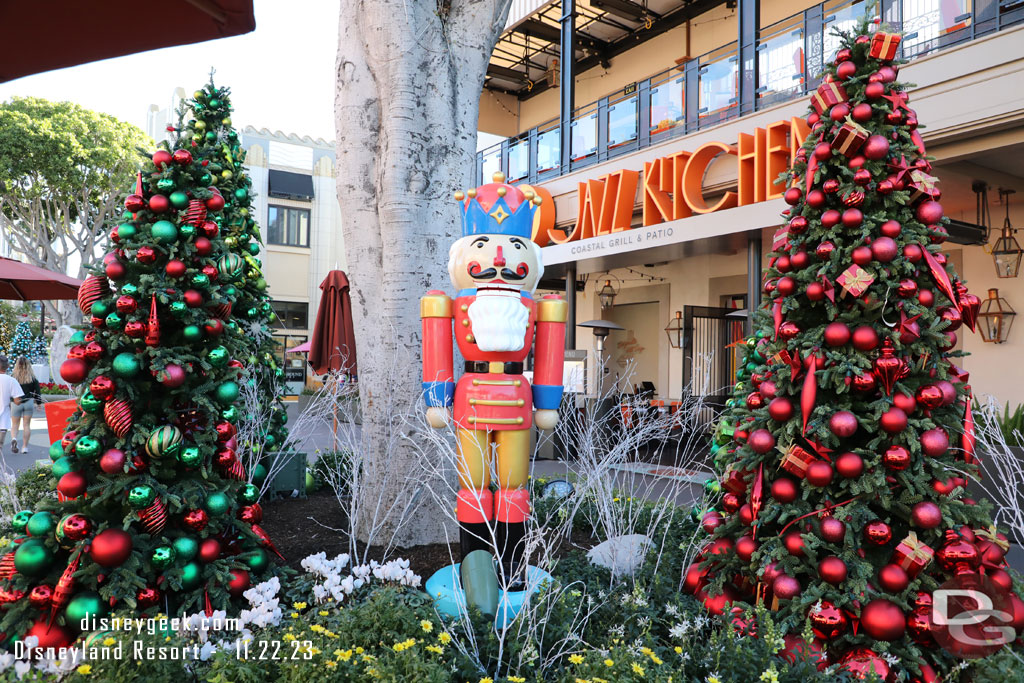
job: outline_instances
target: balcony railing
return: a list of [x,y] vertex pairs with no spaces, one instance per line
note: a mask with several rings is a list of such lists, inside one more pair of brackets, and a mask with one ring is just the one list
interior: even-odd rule
[[571,156],[565,164],[561,158],[561,125],[557,117],[478,153],[473,183],[488,182],[495,171],[502,171],[511,182],[539,183],[678,136],[685,135],[739,116],[740,83],[755,82],[753,103],[744,105],[744,112],[760,110],[809,93],[819,84],[824,63],[832,59],[839,45],[831,29],[851,30],[865,13],[881,14],[886,24],[903,27],[904,37],[900,47],[903,57],[912,59],[1024,21],[1024,0],[882,0],[881,12],[877,0],[829,0],[758,31],[755,49],[756,59],[741,65],[735,41],[678,66],[674,66],[576,109],[569,126]]

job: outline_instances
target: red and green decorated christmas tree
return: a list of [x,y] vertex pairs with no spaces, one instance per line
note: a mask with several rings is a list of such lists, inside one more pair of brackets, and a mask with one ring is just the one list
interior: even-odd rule
[[[66,645],[80,635],[81,620],[116,610],[172,613],[233,609],[247,586],[272,576],[274,545],[260,526],[259,489],[251,484],[237,452],[236,425],[243,416],[237,404],[241,382],[251,381],[249,369],[267,341],[251,334],[253,326],[269,322],[266,285],[249,250],[259,231],[246,210],[250,200],[247,178],[240,166],[225,167],[221,156],[239,145],[230,127],[228,94],[210,86],[203,92],[202,115],[179,128],[184,134],[146,161],[121,222],[111,230],[108,252],[80,288],[78,303],[92,325],[76,333],[60,375],[76,389],[78,407],[61,439],[51,445],[52,475],[58,498],[15,516],[15,548],[0,559],[0,598],[4,612],[0,627],[6,642],[34,634],[42,647]],[[269,422],[265,437],[284,442],[283,410]]]
[[[764,286],[765,297],[734,393],[716,429],[713,451],[719,478],[710,488],[722,494],[715,509],[704,514],[703,527],[712,536],[687,574],[686,587],[719,614],[732,603],[765,604],[787,634],[787,649],[802,649],[863,677],[869,671],[903,680],[931,681],[951,668],[960,656],[974,655],[933,624],[932,597],[946,585],[974,586],[991,594],[1019,631],[1024,624],[1024,605],[1014,593],[1004,559],[1007,539],[995,530],[987,507],[968,498],[964,474],[977,472],[968,375],[954,363],[957,335],[974,328],[979,308],[940,250],[947,235],[938,187],[894,60],[900,36],[884,31],[868,32],[866,22],[858,32],[842,35],[842,45],[811,100],[810,133],[787,175],[787,224],[777,231]],[[799,637],[809,622],[815,638],[809,644]]]

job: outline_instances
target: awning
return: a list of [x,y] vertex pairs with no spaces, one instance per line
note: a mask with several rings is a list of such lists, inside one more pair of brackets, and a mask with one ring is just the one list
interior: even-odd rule
[[106,0],[102,2],[83,2],[79,0],[47,0],[43,2],[0,2],[0,24],[4,29],[0,49],[0,83],[32,74],[155,49],[195,43],[247,33],[255,29],[252,0],[194,0],[158,3],[138,2],[134,0]]
[[76,299],[81,281],[61,273],[52,272],[36,266],[7,258],[0,258],[0,299],[9,300],[63,300]]
[[312,176],[304,174],[277,170],[270,170],[268,176],[269,188],[268,192],[270,196],[291,199],[314,199],[314,193]]
[[307,341],[294,347],[287,349],[287,353],[308,353],[310,350],[311,341]]

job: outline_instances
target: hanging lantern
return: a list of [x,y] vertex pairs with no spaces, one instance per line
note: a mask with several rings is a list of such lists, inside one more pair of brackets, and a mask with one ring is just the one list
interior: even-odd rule
[[1014,318],[1015,312],[1005,299],[999,295],[998,289],[988,289],[988,297],[982,305],[981,311],[978,316],[978,324],[979,332],[985,342],[1002,343],[1006,341]]
[[604,286],[598,291],[598,296],[602,310],[606,310],[613,307],[615,298],[619,290],[611,285],[610,279],[606,279]]
[[1006,216],[1000,237],[996,240],[992,253],[998,277],[1003,278],[1012,278],[1018,275],[1024,251],[1013,235],[1015,231],[1012,227],[1009,217],[1009,196],[1014,191],[1000,188],[1000,198],[1006,197]]
[[675,311],[675,317],[671,319],[665,329],[667,335],[672,348],[681,348],[683,339],[683,326],[682,315],[680,311]]

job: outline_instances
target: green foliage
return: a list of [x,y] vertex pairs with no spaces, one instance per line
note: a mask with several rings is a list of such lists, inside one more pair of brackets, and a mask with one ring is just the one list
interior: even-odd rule
[[336,485],[343,485],[351,480],[351,469],[354,455],[348,451],[331,451],[318,454],[316,461],[308,466],[314,478],[314,490],[320,490],[332,486],[331,481]]
[[1002,415],[997,417],[997,423],[1007,444],[1012,445],[1021,445],[1020,442],[1024,433],[1024,404],[1018,405],[1011,413],[1009,401],[1007,402]]

